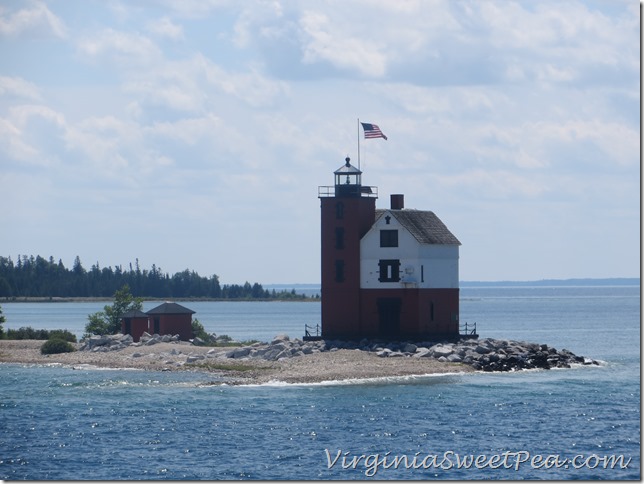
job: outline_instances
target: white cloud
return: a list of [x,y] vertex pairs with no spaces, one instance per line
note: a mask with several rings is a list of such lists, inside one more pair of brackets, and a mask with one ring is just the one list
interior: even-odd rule
[[173,40],[179,40],[183,38],[183,30],[182,26],[175,23],[168,17],[162,17],[162,18],[147,22],[147,30],[151,33],[160,37],[164,37]]
[[381,77],[385,74],[387,65],[386,58],[380,51],[383,47],[376,39],[362,39],[348,35],[344,32],[337,31],[335,25],[325,14],[310,11],[304,12],[299,22],[302,34],[303,63],[315,63],[321,61],[326,61],[338,68],[355,70],[364,75],[374,77]]
[[10,36],[16,36],[28,32],[34,32],[44,34],[50,34],[60,38],[65,38],[67,35],[67,29],[63,21],[51,12],[47,6],[42,2],[32,2],[30,7],[9,13],[6,8],[0,7],[0,34]]
[[259,69],[254,66],[249,66],[245,72],[231,72],[211,62],[202,55],[195,59],[195,63],[205,74],[207,80],[211,85],[215,86],[228,95],[232,95],[254,107],[261,107],[273,105],[277,99],[289,93],[288,85],[281,81],[276,81],[261,73]]
[[44,105],[19,105],[10,108],[9,112],[9,116],[19,127],[24,128],[31,119],[36,118],[44,119],[60,127],[65,127],[65,120],[63,115]]
[[25,80],[21,78],[5,76],[0,76],[0,96],[15,96],[25,98],[32,100],[39,100],[41,97],[38,87],[33,83]]
[[158,46],[148,38],[138,33],[132,33],[115,30],[111,28],[107,28],[95,35],[86,37],[80,40],[78,46],[81,52],[87,55],[91,58],[99,57],[104,55],[123,64],[130,69],[138,69],[152,64],[162,58],[162,54]]
[[55,146],[63,138],[66,127],[65,119],[63,115],[44,105],[17,105],[9,108],[6,118],[0,118],[0,139],[3,139],[6,147],[6,153],[11,159],[39,166],[48,166],[58,162],[60,155],[55,149],[47,149]]
[[23,161],[35,160],[39,151],[24,141],[21,130],[8,120],[0,118],[0,138],[5,149],[5,155],[13,159]]
[[[70,3],[27,3],[23,11],[51,11],[74,34],[39,51],[26,41],[54,32],[45,14],[28,16],[4,8],[0,14],[6,63],[0,66],[0,142],[5,149],[2,183],[23,183],[24,189],[47,188],[26,210],[37,210],[40,203],[59,220],[84,220],[97,236],[73,239],[100,260],[114,260],[114,253],[154,256],[153,262],[171,270],[173,265],[232,278],[276,282],[275,277],[313,283],[319,276],[317,186],[332,183],[332,173],[348,154],[356,161],[357,118],[379,124],[390,140],[361,141],[365,184],[380,186],[379,206],[387,205],[388,193],[405,192],[412,207],[434,210],[448,222],[456,220],[470,254],[483,238],[507,237],[506,247],[527,244],[542,231],[554,231],[578,244],[588,230],[566,231],[559,215],[564,211],[580,223],[592,224],[588,213],[601,213],[612,221],[611,236],[595,241],[606,247],[620,238],[625,259],[640,245],[630,234],[640,218],[637,210],[639,165],[639,12],[616,4],[569,2],[459,2],[431,0],[327,2],[122,2],[71,12]],[[168,240],[174,250],[150,246],[147,235],[123,243],[112,236],[125,223],[148,234],[170,217],[186,234]],[[490,242],[491,251],[462,269],[484,275],[500,249]],[[511,225],[526,218],[523,209],[538,215],[528,235],[514,235]],[[506,267],[509,278],[529,278],[532,272],[549,270],[526,262],[523,272]],[[269,246],[275,259],[293,261],[279,276],[264,255]],[[11,230],[10,249],[26,243],[19,230]],[[59,230],[58,247],[69,245],[69,229]],[[261,244],[248,237],[249,229],[262,228]],[[50,240],[53,228],[49,225],[39,238]],[[19,186],[9,194],[21,203]]]

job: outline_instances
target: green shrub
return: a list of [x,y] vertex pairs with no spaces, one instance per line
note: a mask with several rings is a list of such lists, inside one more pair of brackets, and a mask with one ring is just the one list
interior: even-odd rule
[[204,326],[201,324],[199,320],[195,318],[192,322],[192,333],[193,337],[198,337],[206,342],[210,340],[210,336],[208,334],[205,330]]
[[70,342],[76,343],[77,340],[75,335],[69,331],[65,329],[66,330],[50,330],[48,339],[61,339],[65,341]]
[[40,339],[44,340],[48,339],[48,334],[45,333],[45,330],[37,330],[31,327],[22,327],[18,329],[7,329],[6,335],[6,339],[14,340],[33,339]]
[[35,329],[31,327],[22,327],[18,329],[7,329],[5,336],[5,339],[12,340],[23,340],[27,339],[38,340],[45,340],[57,337],[60,339],[71,342],[76,342],[76,336],[67,330],[55,330]]
[[42,345],[40,350],[42,354],[57,354],[61,353],[74,352],[75,350],[74,348],[69,342],[59,338],[53,338],[48,340]]

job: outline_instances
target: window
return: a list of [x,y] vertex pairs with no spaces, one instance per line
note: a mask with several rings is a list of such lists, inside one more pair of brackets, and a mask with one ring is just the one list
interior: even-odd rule
[[344,271],[344,261],[342,260],[336,260],[335,263],[335,282],[343,282],[345,278]]
[[337,204],[336,202],[336,219],[343,219],[344,217],[344,205],[342,202],[338,202]]
[[339,227],[335,229],[335,248],[338,249],[344,249],[344,228]]
[[399,277],[400,267],[400,260],[379,260],[379,282],[396,282],[400,281],[400,275]]
[[398,247],[398,230],[380,230],[380,247]]

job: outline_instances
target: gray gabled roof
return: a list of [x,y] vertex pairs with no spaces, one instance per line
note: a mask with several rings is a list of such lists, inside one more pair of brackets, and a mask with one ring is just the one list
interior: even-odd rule
[[376,209],[376,221],[385,213],[389,213],[396,218],[401,225],[410,232],[419,243],[424,244],[461,245],[460,241],[453,235],[445,225],[433,212],[410,209],[392,210]]
[[193,314],[196,312],[176,303],[170,302],[166,302],[152,309],[147,312],[148,315],[155,314]]

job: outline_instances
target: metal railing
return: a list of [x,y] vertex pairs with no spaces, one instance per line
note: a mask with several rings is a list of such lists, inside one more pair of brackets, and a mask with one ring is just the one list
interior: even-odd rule
[[[357,196],[374,198],[378,198],[378,187],[374,186],[350,185],[348,187],[344,185],[339,185],[344,195],[351,194]],[[334,197],[338,195],[336,192],[336,186],[318,186],[318,198]]]
[[304,340],[308,340],[321,339],[320,330],[320,324],[316,324],[315,326],[305,324],[305,333]]
[[477,323],[469,323],[465,322],[464,324],[460,325],[459,332],[461,336],[467,336],[476,337],[478,336],[477,331]]

